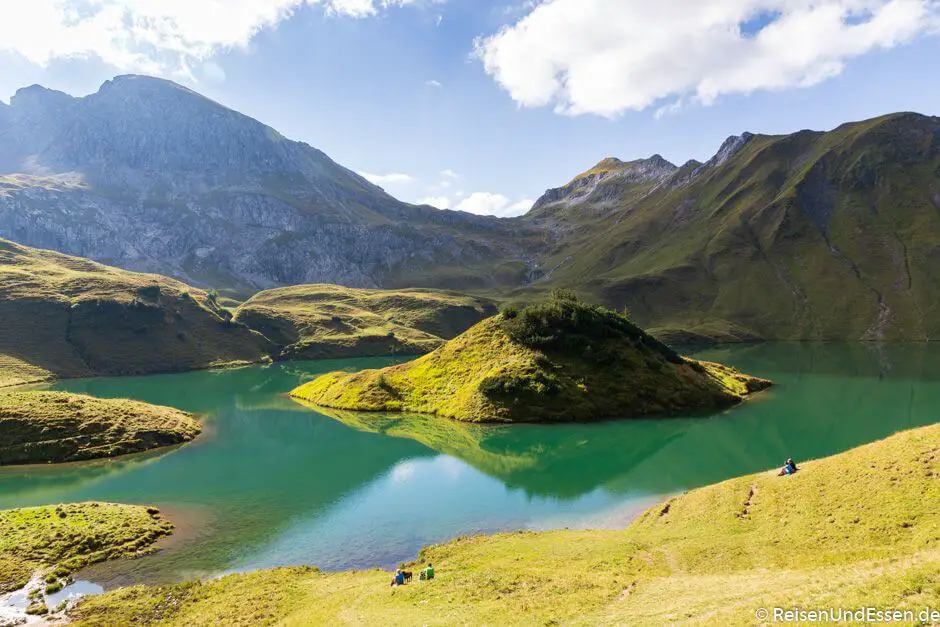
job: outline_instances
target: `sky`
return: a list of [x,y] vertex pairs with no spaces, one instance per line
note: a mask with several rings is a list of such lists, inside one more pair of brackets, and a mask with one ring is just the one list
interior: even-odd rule
[[123,73],[151,74],[174,80],[274,127],[289,138],[308,142],[404,201],[504,216],[524,213],[547,188],[560,186],[607,156],[628,160],[659,154],[679,165],[690,159],[707,160],[729,135],[832,129],[842,123],[902,110],[940,115],[940,0],[405,0],[1,0],[4,18],[0,23],[0,100],[7,102],[16,89],[36,83],[80,96],[96,91],[105,80]]

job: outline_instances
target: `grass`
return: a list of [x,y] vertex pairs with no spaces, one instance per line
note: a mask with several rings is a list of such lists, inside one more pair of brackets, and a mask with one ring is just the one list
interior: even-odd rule
[[415,355],[429,352],[484,318],[495,313],[495,307],[488,301],[453,292],[417,289],[387,291],[348,288],[334,285],[302,285],[265,291],[257,294],[236,309],[235,318],[263,334],[279,347],[279,357],[285,359],[318,359],[394,355]]
[[230,320],[230,314],[210,300],[207,293],[161,276],[128,272],[79,258],[18,245],[0,238],[0,370],[0,387],[63,377],[138,374],[186,370],[263,360],[270,345],[262,336]]
[[472,422],[542,422],[583,421],[651,415],[726,407],[742,401],[749,394],[769,384],[716,364],[704,364],[682,358],[632,324],[624,315],[583,303],[566,293],[555,293],[545,303],[520,310],[507,309],[499,316],[487,319],[430,354],[406,364],[355,373],[329,373],[292,391],[292,397],[330,408],[364,411],[412,411]]
[[36,571],[48,572],[46,582],[52,585],[66,578],[72,572],[92,563],[132,556],[149,550],[154,541],[172,532],[172,525],[161,517],[158,510],[147,507],[101,503],[82,503],[7,510],[0,510],[0,585],[0,594],[24,587]]
[[432,562],[437,572],[436,580],[389,589],[390,573],[380,571],[323,573],[310,569],[276,569],[157,588],[132,587],[85,600],[71,615],[80,624],[188,625],[193,624],[372,624],[392,622],[409,625],[490,624],[662,624],[668,622],[723,625],[752,624],[758,607],[886,607],[917,610],[940,605],[940,460],[940,424],[910,431],[825,459],[802,463],[796,476],[778,477],[774,469],[681,494],[651,509],[624,531],[582,531],[522,532],[463,538],[424,550],[413,567]]
[[0,466],[56,462],[70,462],[128,454],[190,441],[200,433],[202,426],[189,414],[175,409],[122,399],[99,399],[87,396],[60,392],[13,392],[0,394]]

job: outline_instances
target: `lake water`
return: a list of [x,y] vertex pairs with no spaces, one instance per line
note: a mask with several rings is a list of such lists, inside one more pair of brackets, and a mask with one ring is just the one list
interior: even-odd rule
[[637,513],[672,493],[780,465],[789,455],[799,460],[832,454],[906,429],[940,421],[940,347],[779,344],[709,349],[695,356],[720,361],[775,381],[778,386],[738,408],[705,417],[609,422],[591,425],[519,426],[477,426],[418,416],[320,413],[287,399],[285,392],[323,371],[382,366],[393,360],[303,362],[225,371],[59,382],[53,388],[108,397],[128,397],[197,412],[206,418],[206,431],[196,442],[174,450],[88,464],[0,469],[0,508],[95,500],[158,505],[175,521],[180,532],[157,555],[93,567],[82,576],[107,587],[135,582],[159,582],[280,565],[313,564],[325,569],[389,566],[414,557],[421,546],[462,535],[501,530],[624,526]]

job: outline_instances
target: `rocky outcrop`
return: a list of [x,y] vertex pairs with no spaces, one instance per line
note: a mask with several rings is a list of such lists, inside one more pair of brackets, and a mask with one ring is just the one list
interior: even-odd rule
[[620,193],[618,185],[634,186],[662,181],[677,171],[677,167],[657,154],[647,159],[625,162],[615,158],[606,158],[589,170],[574,179],[564,187],[549,189],[538,199],[533,207],[533,211],[558,203],[568,206],[588,202],[608,202],[616,200]]

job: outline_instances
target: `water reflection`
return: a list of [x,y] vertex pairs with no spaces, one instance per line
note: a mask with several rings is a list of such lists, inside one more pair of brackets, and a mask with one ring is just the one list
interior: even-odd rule
[[891,347],[784,344],[714,348],[699,353],[699,357],[731,363],[750,373],[774,380],[778,386],[740,407],[707,417],[620,421],[583,425],[474,426],[426,416],[325,411],[296,404],[284,394],[300,383],[328,370],[378,367],[394,360],[364,360],[283,364],[228,371],[62,382],[55,387],[106,397],[128,397],[202,413],[207,423],[206,435],[176,450],[88,464],[0,469],[0,507],[94,500],[155,504],[166,509],[182,533],[154,557],[96,566],[84,579],[108,585],[173,580],[226,571],[307,562],[328,568],[386,566],[413,556],[421,546],[462,534],[508,529],[624,525],[633,514],[664,495],[779,465],[787,456],[804,459],[832,454],[907,428],[937,422],[940,403],[940,349],[932,346]]

